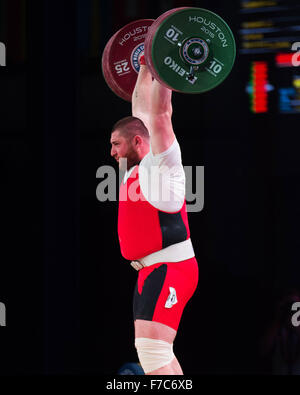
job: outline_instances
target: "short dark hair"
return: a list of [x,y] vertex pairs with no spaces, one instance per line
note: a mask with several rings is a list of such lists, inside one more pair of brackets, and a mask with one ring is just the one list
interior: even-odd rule
[[150,136],[148,130],[142,120],[136,117],[130,116],[127,117],[123,118],[114,124],[112,128],[112,133],[117,130],[121,133],[119,134],[129,139],[130,139],[136,135],[139,135],[148,141]]

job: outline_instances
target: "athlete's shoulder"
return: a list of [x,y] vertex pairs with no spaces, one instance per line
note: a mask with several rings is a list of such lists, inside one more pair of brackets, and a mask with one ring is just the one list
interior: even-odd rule
[[181,164],[181,152],[179,144],[176,138],[175,139],[171,145],[166,150],[162,152],[157,154],[153,154],[151,147],[149,152],[144,156],[139,165],[147,168],[150,166],[160,166],[164,165],[168,166],[169,165],[174,166],[174,164]]

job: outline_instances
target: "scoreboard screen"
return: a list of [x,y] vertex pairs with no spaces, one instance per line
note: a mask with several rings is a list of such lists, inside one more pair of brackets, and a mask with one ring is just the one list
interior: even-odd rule
[[249,67],[249,77],[245,88],[249,98],[249,110],[254,113],[266,113],[272,111],[282,114],[300,114],[300,2],[296,0],[283,0],[249,1],[243,0],[240,5],[239,40],[240,38],[239,55],[247,59]]

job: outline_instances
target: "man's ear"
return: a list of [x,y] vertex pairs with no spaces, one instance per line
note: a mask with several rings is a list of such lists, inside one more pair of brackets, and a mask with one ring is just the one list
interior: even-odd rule
[[137,135],[135,136],[134,137],[134,145],[137,146],[141,144],[142,143],[142,139],[141,136]]

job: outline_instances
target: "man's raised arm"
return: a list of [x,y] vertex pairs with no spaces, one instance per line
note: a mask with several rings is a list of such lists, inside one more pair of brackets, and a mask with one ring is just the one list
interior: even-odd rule
[[150,141],[153,154],[158,154],[162,152],[167,150],[175,140],[175,135],[173,130],[171,118],[172,116],[172,106],[171,102],[172,94],[172,90],[169,89],[160,84],[158,81],[154,80],[151,87],[151,91],[150,120],[150,133],[151,137]]
[[136,117],[142,120],[150,134],[150,116],[151,96],[152,80],[152,76],[146,65],[141,64],[138,76],[134,90],[132,96],[132,116]]
[[158,154],[168,149],[176,138],[173,130],[171,118],[172,116],[172,107],[171,100],[173,91],[165,87],[155,80],[152,81],[152,76],[147,66],[142,64],[138,76],[132,97],[132,115],[141,119],[147,128],[150,134],[150,143],[153,154]]

